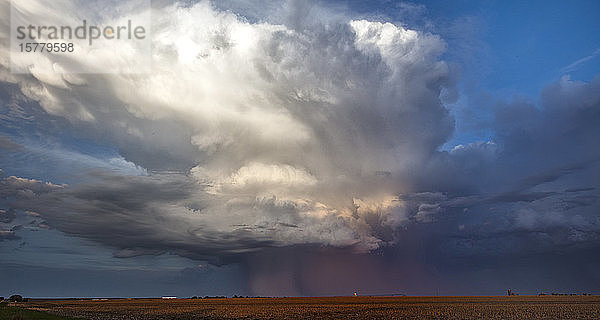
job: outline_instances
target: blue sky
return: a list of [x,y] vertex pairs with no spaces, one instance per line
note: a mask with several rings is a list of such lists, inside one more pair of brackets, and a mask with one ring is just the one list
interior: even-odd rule
[[[600,29],[596,13],[600,10],[600,4],[595,1],[459,1],[428,1],[410,2],[388,1],[340,1],[365,17],[396,21],[407,26],[441,35],[449,46],[445,56],[449,61],[455,62],[461,71],[459,86],[461,92],[456,111],[468,108],[470,117],[488,118],[489,106],[499,100],[509,101],[515,99],[526,100],[537,105],[541,89],[564,76],[581,81],[589,81],[598,75],[600,68],[600,34],[590,31]],[[455,136],[443,147],[449,149],[457,145],[479,141],[494,140],[491,132],[484,130],[473,131],[469,128],[463,128],[459,122]]]
[[[342,295],[358,289],[363,293],[454,294],[502,294],[508,286],[520,292],[597,291],[600,281],[600,219],[600,152],[596,146],[600,117],[600,3],[596,1],[354,1],[227,1],[213,2],[155,3],[154,72],[141,75],[85,74],[13,74],[2,61],[0,87],[0,281],[4,296],[17,291],[29,296],[274,295]],[[91,56],[72,55],[73,63],[90,63]],[[1,38],[7,40],[11,26],[4,23]],[[35,284],[50,275],[44,287]],[[32,66],[44,62],[33,57]],[[122,51],[124,62],[131,52]]]
[[[473,80],[484,90],[499,94],[510,95],[515,94],[526,95],[535,99],[544,86],[562,76],[568,74],[574,79],[588,81],[596,76],[600,63],[596,57],[600,43],[600,35],[591,31],[600,27],[596,14],[600,6],[596,1],[578,1],[574,2],[554,1],[444,1],[426,1],[420,2],[426,9],[427,18],[435,24],[434,30],[443,36],[449,44],[448,55],[455,58],[475,55],[484,68],[473,68],[468,64],[461,64],[465,71],[463,81]],[[481,45],[480,52],[460,52],[460,41],[470,41]],[[464,26],[462,35],[447,27],[452,24],[461,23],[466,19],[475,23]],[[566,68],[579,60],[591,58],[571,68]],[[387,2],[392,8],[396,3]],[[390,12],[386,9],[379,9],[383,12]]]
[[[457,59],[463,71],[461,75],[462,90],[461,101],[471,109],[486,109],[478,104],[487,102],[480,100],[482,95],[490,95],[493,100],[503,100],[524,99],[537,105],[541,89],[564,76],[569,76],[572,80],[589,81],[598,75],[600,68],[600,35],[590,30],[600,30],[600,23],[595,14],[600,8],[600,4],[595,1],[577,1],[572,3],[561,1],[456,1],[449,2],[439,1],[423,2],[435,22],[439,19],[459,23],[466,19],[467,26],[463,26],[459,31],[466,31],[467,35],[453,34],[451,29],[445,38],[448,42],[450,59]],[[473,139],[486,138],[458,131],[455,142],[463,143]],[[461,49],[462,41],[471,43],[467,50]],[[445,35],[444,27],[437,30],[440,34]],[[449,145],[456,144],[450,141]]]

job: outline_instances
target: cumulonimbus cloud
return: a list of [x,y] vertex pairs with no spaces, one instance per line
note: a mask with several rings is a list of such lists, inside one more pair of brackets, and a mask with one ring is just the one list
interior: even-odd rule
[[[383,22],[347,19],[342,16],[315,22],[299,20],[309,11],[326,10],[316,5],[283,22],[248,21],[232,13],[218,10],[206,1],[191,5],[169,5],[153,11],[153,73],[140,75],[40,74],[15,75],[8,72],[7,52],[3,52],[1,81],[16,84],[29,101],[36,101],[46,113],[68,120],[78,134],[116,147],[126,160],[151,172],[137,177],[99,171],[88,175],[85,183],[41,189],[42,183],[32,180],[19,189],[19,177],[4,178],[2,188],[12,194],[12,207],[38,212],[54,228],[118,248],[117,257],[173,252],[190,258],[226,260],[239,254],[264,248],[300,245],[351,247],[364,252],[397,242],[397,232],[408,223],[428,223],[447,211],[471,222],[465,212],[478,211],[481,217],[494,214],[491,205],[506,210],[491,231],[473,221],[473,232],[510,232],[525,228],[536,230],[539,213],[554,205],[564,189],[594,191],[592,182],[578,187],[568,183],[545,189],[538,186],[577,171],[573,166],[583,160],[585,169],[598,158],[591,137],[597,138],[598,82],[579,84],[564,80],[551,92],[545,92],[542,109],[512,103],[499,107],[494,124],[498,141],[475,143],[440,152],[439,148],[452,134],[455,122],[440,99],[441,90],[454,90],[455,75],[440,57],[446,45],[438,36]],[[598,226],[586,222],[585,232],[592,237]],[[578,222],[556,219],[556,224],[570,228]],[[470,232],[468,221],[459,229],[464,233]],[[579,192],[570,192],[567,199],[575,201]],[[577,105],[569,110],[563,98]],[[90,57],[73,55],[75,62]],[[560,128],[560,132],[548,131],[549,126]],[[570,144],[568,139],[578,139],[579,145]],[[584,198],[593,207],[595,198]]]
[[[232,13],[219,11],[206,1],[189,6],[172,5],[153,11],[153,72],[144,76],[35,74],[22,76],[6,74],[7,65],[3,63],[5,80],[19,84],[22,92],[50,114],[69,119],[85,135],[102,138],[117,145],[124,158],[152,171],[179,170],[182,175],[155,174],[148,177],[97,179],[92,184],[49,192],[38,199],[44,208],[34,208],[59,230],[121,247],[126,240],[134,247],[156,247],[151,238],[158,236],[164,249],[202,255],[249,250],[265,245],[319,244],[374,249],[387,240],[377,236],[381,229],[397,227],[407,220],[398,193],[411,189],[410,181],[401,179],[417,167],[452,133],[453,121],[439,99],[441,88],[452,86],[450,69],[439,57],[446,47],[441,38],[392,24],[362,20],[335,20],[307,25],[304,29],[290,28],[284,24],[250,23]],[[86,55],[71,58],[85,63]],[[112,241],[99,234],[113,234]]]

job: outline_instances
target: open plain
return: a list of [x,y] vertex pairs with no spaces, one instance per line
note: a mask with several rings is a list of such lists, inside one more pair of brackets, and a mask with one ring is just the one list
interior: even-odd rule
[[499,297],[326,297],[304,298],[238,298],[216,299],[120,299],[98,300],[33,300],[18,305],[28,309],[48,312],[57,315],[88,319],[116,320],[211,319],[600,319],[600,296],[501,296]]

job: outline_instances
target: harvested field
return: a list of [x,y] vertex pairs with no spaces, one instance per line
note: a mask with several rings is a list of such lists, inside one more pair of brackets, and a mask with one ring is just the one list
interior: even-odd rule
[[49,300],[34,300],[20,306],[37,310],[42,310],[59,315],[92,319],[112,320],[139,319],[147,320],[178,319],[359,319],[542,319],[600,319],[600,296],[515,296],[511,297],[336,297],[314,298],[240,298],[218,299],[176,299],[172,300],[152,299],[113,299],[104,301],[76,300],[53,301]]

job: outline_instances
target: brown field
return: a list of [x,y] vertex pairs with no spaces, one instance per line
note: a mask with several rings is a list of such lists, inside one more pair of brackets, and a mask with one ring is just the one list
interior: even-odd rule
[[180,299],[172,300],[150,299],[113,299],[105,301],[77,300],[52,301],[48,300],[34,300],[20,305],[26,308],[45,311],[59,315],[104,320],[139,319],[270,319],[600,319],[600,296],[513,296],[511,297],[335,297],[313,298],[240,298],[218,299]]

